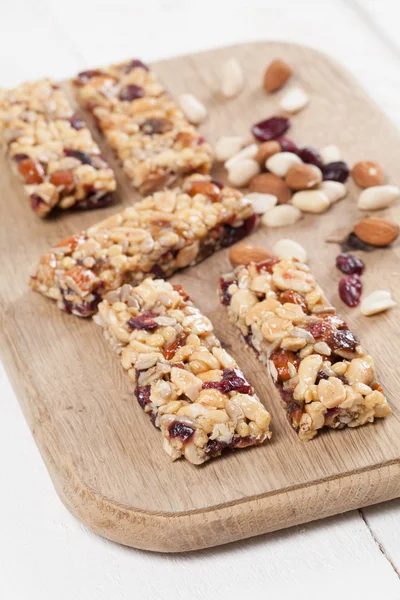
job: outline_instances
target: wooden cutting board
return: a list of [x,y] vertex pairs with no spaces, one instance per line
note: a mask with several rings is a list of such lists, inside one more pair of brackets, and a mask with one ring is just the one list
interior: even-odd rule
[[[86,213],[67,213],[42,221],[32,213],[20,187],[2,158],[0,188],[2,211],[1,312],[2,354],[25,415],[61,500],[76,517],[97,533],[122,544],[155,551],[176,552],[213,546],[295,525],[396,497],[400,490],[400,445],[399,308],[371,318],[362,317],[357,309],[346,309],[337,296],[339,273],[333,264],[339,247],[323,242],[328,233],[361,217],[355,203],[359,192],[351,182],[349,196],[322,216],[307,216],[294,226],[280,230],[261,229],[251,239],[268,247],[281,237],[296,239],[307,248],[311,270],[376,360],[378,373],[393,409],[393,417],[355,430],[326,431],[310,442],[301,443],[287,423],[277,393],[265,369],[243,345],[218,302],[216,290],[219,274],[229,269],[228,251],[221,252],[198,266],[175,276],[215,325],[217,334],[238,361],[272,415],[273,440],[260,447],[235,452],[196,468],[184,460],[172,463],[161,447],[161,437],[136,402],[130,382],[103,337],[100,328],[90,321],[63,314],[53,303],[26,287],[30,267],[51,244],[115,212],[136,199],[114,160],[119,184],[115,207]],[[400,134],[345,71],[314,50],[284,43],[256,43],[159,62],[153,66],[173,96],[191,90],[209,107],[209,117],[202,130],[212,144],[221,135],[248,135],[253,122],[277,113],[279,94],[267,97],[260,86],[265,65],[276,56],[289,60],[296,72],[293,82],[300,82],[311,97],[310,105],[294,119],[289,135],[300,144],[319,147],[336,142],[349,164],[361,159],[375,159],[383,164],[392,182],[399,184]],[[366,294],[376,288],[390,289],[399,303],[400,245],[362,255],[367,265],[363,281]],[[246,74],[245,90],[236,100],[222,100],[217,91],[221,64],[232,55],[238,57]],[[399,206],[385,212],[400,221]],[[101,142],[106,157],[111,155]]]

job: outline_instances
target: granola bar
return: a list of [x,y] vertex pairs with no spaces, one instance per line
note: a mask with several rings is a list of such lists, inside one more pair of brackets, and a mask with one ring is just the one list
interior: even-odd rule
[[141,407],[150,415],[155,426],[161,429],[164,449],[174,461],[182,456],[196,465],[221,454],[222,450],[241,448],[258,444],[271,437],[269,428],[270,416],[256,395],[235,361],[221,346],[213,331],[212,323],[193,304],[181,286],[173,286],[161,279],[153,280],[148,278],[135,288],[128,284],[108,293],[99,305],[99,312],[93,319],[104,328],[104,334],[120,357],[122,365],[135,385],[134,394]]
[[197,172],[205,175],[209,172],[211,164],[211,151],[209,146],[188,121],[158,81],[154,72],[150,71],[141,61],[132,60],[120,64],[80,73],[73,82],[77,97],[82,106],[92,113],[100,129],[120,161],[134,188],[144,195],[172,184],[182,175]]
[[26,193],[30,199],[32,208],[39,216],[44,217],[56,206],[65,209],[75,206],[81,208],[94,208],[108,204],[111,200],[110,194],[116,187],[114,173],[103,158],[89,130],[79,116],[72,108],[63,90],[48,78],[40,81],[25,83],[10,91],[0,90],[0,135],[8,150],[8,155],[13,169],[23,181]]
[[146,276],[169,277],[177,270],[199,262],[220,248],[227,246],[242,238],[254,228],[256,221],[252,205],[241,193],[228,187],[221,188],[203,176],[191,176],[179,189],[157,192],[128,208],[78,234],[61,241],[42,257],[30,280],[30,285],[37,291],[57,301],[60,308],[79,316],[88,316],[94,313],[101,296],[125,283],[139,283]]
[[282,402],[290,422],[302,440],[310,440],[323,427],[338,429],[357,426],[391,414],[391,410],[376,378],[373,358],[362,349],[358,339],[328,301],[306,265],[294,260],[273,258],[262,262],[238,267],[232,272],[221,277],[220,284],[221,302],[228,307],[230,319],[240,331],[246,343],[254,349],[261,361],[267,365],[281,396]]

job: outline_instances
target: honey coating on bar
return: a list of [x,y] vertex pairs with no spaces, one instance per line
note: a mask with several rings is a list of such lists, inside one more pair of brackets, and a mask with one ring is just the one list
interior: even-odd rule
[[163,280],[146,279],[136,288],[126,284],[117,290],[108,293],[99,306],[99,312],[93,319],[103,327],[105,336],[120,357],[122,365],[135,385],[132,396],[151,417],[155,426],[161,428],[164,449],[174,461],[182,456],[194,464],[199,464],[219,455],[226,449],[236,449],[259,444],[272,436],[269,429],[270,415],[256,395],[235,361],[221,346],[213,331],[212,323],[193,304],[181,286],[173,286]]
[[33,289],[56,301],[61,309],[82,317],[86,317],[96,312],[98,302],[105,293],[126,283],[137,284],[146,276],[157,277],[169,277],[178,270],[197,263],[216,251],[241,239],[255,227],[256,219],[251,202],[244,198],[240,192],[228,187],[221,188],[205,176],[193,175],[184,182],[182,187],[155,193],[148,197],[84,231],[59,242],[42,256],[30,279],[30,284]]
[[230,319],[240,331],[246,343],[253,348],[260,360],[267,365],[281,396],[289,421],[302,440],[312,439],[324,426],[339,430],[345,427],[356,427],[391,414],[391,409],[376,378],[373,358],[362,349],[358,339],[328,301],[306,265],[291,259],[272,258],[265,261],[238,267],[220,278],[220,294],[222,303],[228,307]]
[[100,130],[121,162],[124,170],[131,182],[132,186],[142,194],[147,194],[163,187],[170,186],[184,176],[195,172],[205,174],[209,172],[211,165],[211,151],[210,147],[187,120],[157,79],[156,74],[139,60],[131,60],[126,62],[80,73],[73,81],[76,96],[81,105],[92,113]]
[[7,148],[7,152],[12,168],[21,180],[34,212],[44,218],[56,207],[63,209],[74,207],[84,209],[97,208],[111,203],[111,194],[116,188],[114,173],[100,153],[100,149],[93,139],[91,133],[77,113],[74,112],[63,90],[48,78],[40,81],[25,83],[10,91],[0,90],[0,134],[2,142]]

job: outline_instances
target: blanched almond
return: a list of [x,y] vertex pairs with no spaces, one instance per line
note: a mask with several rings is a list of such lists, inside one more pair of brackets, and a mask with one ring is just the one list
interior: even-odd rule
[[285,182],[288,187],[294,190],[306,190],[314,187],[322,181],[322,174],[319,168],[310,164],[301,163],[292,165],[289,169],[285,179]]
[[225,162],[224,166],[228,169],[237,161],[242,160],[246,158],[253,158],[256,156],[258,149],[258,145],[254,143],[244,148],[239,152],[235,154]]
[[247,199],[251,201],[253,207],[256,214],[263,214],[267,212],[271,209],[276,205],[278,201],[276,196],[271,194],[254,193],[250,193],[246,195]]
[[300,191],[295,193],[292,198],[291,202],[293,206],[304,212],[308,212],[318,214],[325,212],[330,206],[330,202],[326,194],[319,190],[311,190],[307,191]]
[[262,216],[261,220],[263,224],[269,227],[273,228],[284,227],[296,223],[301,217],[301,212],[295,207],[289,204],[283,204],[274,207]]
[[278,90],[282,88],[285,84],[293,72],[292,68],[285,61],[278,59],[274,59],[270,64],[266,70],[264,76],[264,88],[267,93],[270,93]]
[[278,204],[285,204],[289,202],[292,196],[292,192],[281,178],[271,173],[263,173],[253,178],[250,184],[250,191],[258,193],[269,194],[276,196],[278,200]]
[[389,309],[395,306],[396,302],[393,300],[389,291],[381,290],[376,290],[370,294],[362,300],[360,307],[361,313],[366,316],[370,316]]
[[282,111],[292,114],[297,113],[307,105],[309,101],[309,98],[302,88],[297,87],[291,89],[287,91],[281,99],[279,105]]
[[239,136],[222,136],[217,142],[215,146],[214,153],[216,161],[224,162],[226,161],[235,155],[240,151],[244,144],[244,139]]
[[246,243],[240,243],[232,246],[229,252],[229,259],[233,267],[240,265],[246,265],[252,262],[259,262],[274,257],[269,251],[262,247],[258,246],[254,246],[250,244]]
[[179,98],[179,103],[180,107],[190,122],[194,124],[199,124],[204,121],[207,115],[207,111],[205,107],[193,94],[189,93],[183,93]]
[[221,93],[227,98],[231,98],[237,96],[243,88],[244,84],[244,80],[243,71],[241,66],[237,59],[232,57],[226,61],[222,68],[221,81]]
[[344,184],[340,182],[327,180],[328,181],[322,181],[319,186],[318,189],[325,193],[329,200],[331,204],[335,203],[346,196],[347,192],[347,188]]
[[281,152],[272,156],[267,160],[265,165],[268,170],[272,173],[280,177],[285,177],[287,174],[291,166],[295,164],[302,164],[302,160],[295,154],[290,152]]
[[236,161],[232,164],[228,170],[228,177],[229,181],[233,186],[242,187],[248,184],[252,178],[256,176],[260,171],[260,167],[258,163],[253,159],[249,159],[247,158],[242,160]]
[[274,140],[261,143],[259,147],[258,146],[258,151],[255,157],[255,159],[259,162],[262,167],[264,167],[266,160],[273,155],[281,152],[281,148],[280,143]]
[[281,239],[273,245],[272,249],[272,253],[280,258],[295,258],[301,262],[305,263],[307,260],[307,253],[305,249],[298,243],[292,240],[288,239]]
[[339,148],[335,145],[331,144],[324,147],[320,150],[320,155],[322,159],[324,165],[329,164],[333,162],[336,162],[341,161],[341,153]]
[[362,210],[377,210],[389,207],[397,200],[400,198],[400,191],[398,187],[393,185],[383,185],[379,186],[375,186],[364,189],[361,193],[358,200],[358,207]]

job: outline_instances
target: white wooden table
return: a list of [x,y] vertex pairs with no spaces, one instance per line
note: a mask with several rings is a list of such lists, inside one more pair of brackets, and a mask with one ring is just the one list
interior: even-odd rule
[[[4,370],[0,368],[0,490],[0,598],[6,600],[98,600],[223,598],[315,598],[336,598],[400,600],[400,500],[390,502],[310,524],[219,548],[185,555],[159,555],[120,547],[94,535],[73,518],[59,501],[21,412]],[[143,6],[121,0],[71,0],[61,3],[50,0],[4,2],[0,6],[0,86],[11,86],[23,80],[46,75],[62,78],[88,67],[138,55],[146,61],[237,42],[264,39],[286,40],[310,45],[329,54],[348,66],[376,101],[400,127],[400,45],[398,33],[400,6],[396,0],[256,0],[221,2],[214,0],[146,0]]]

